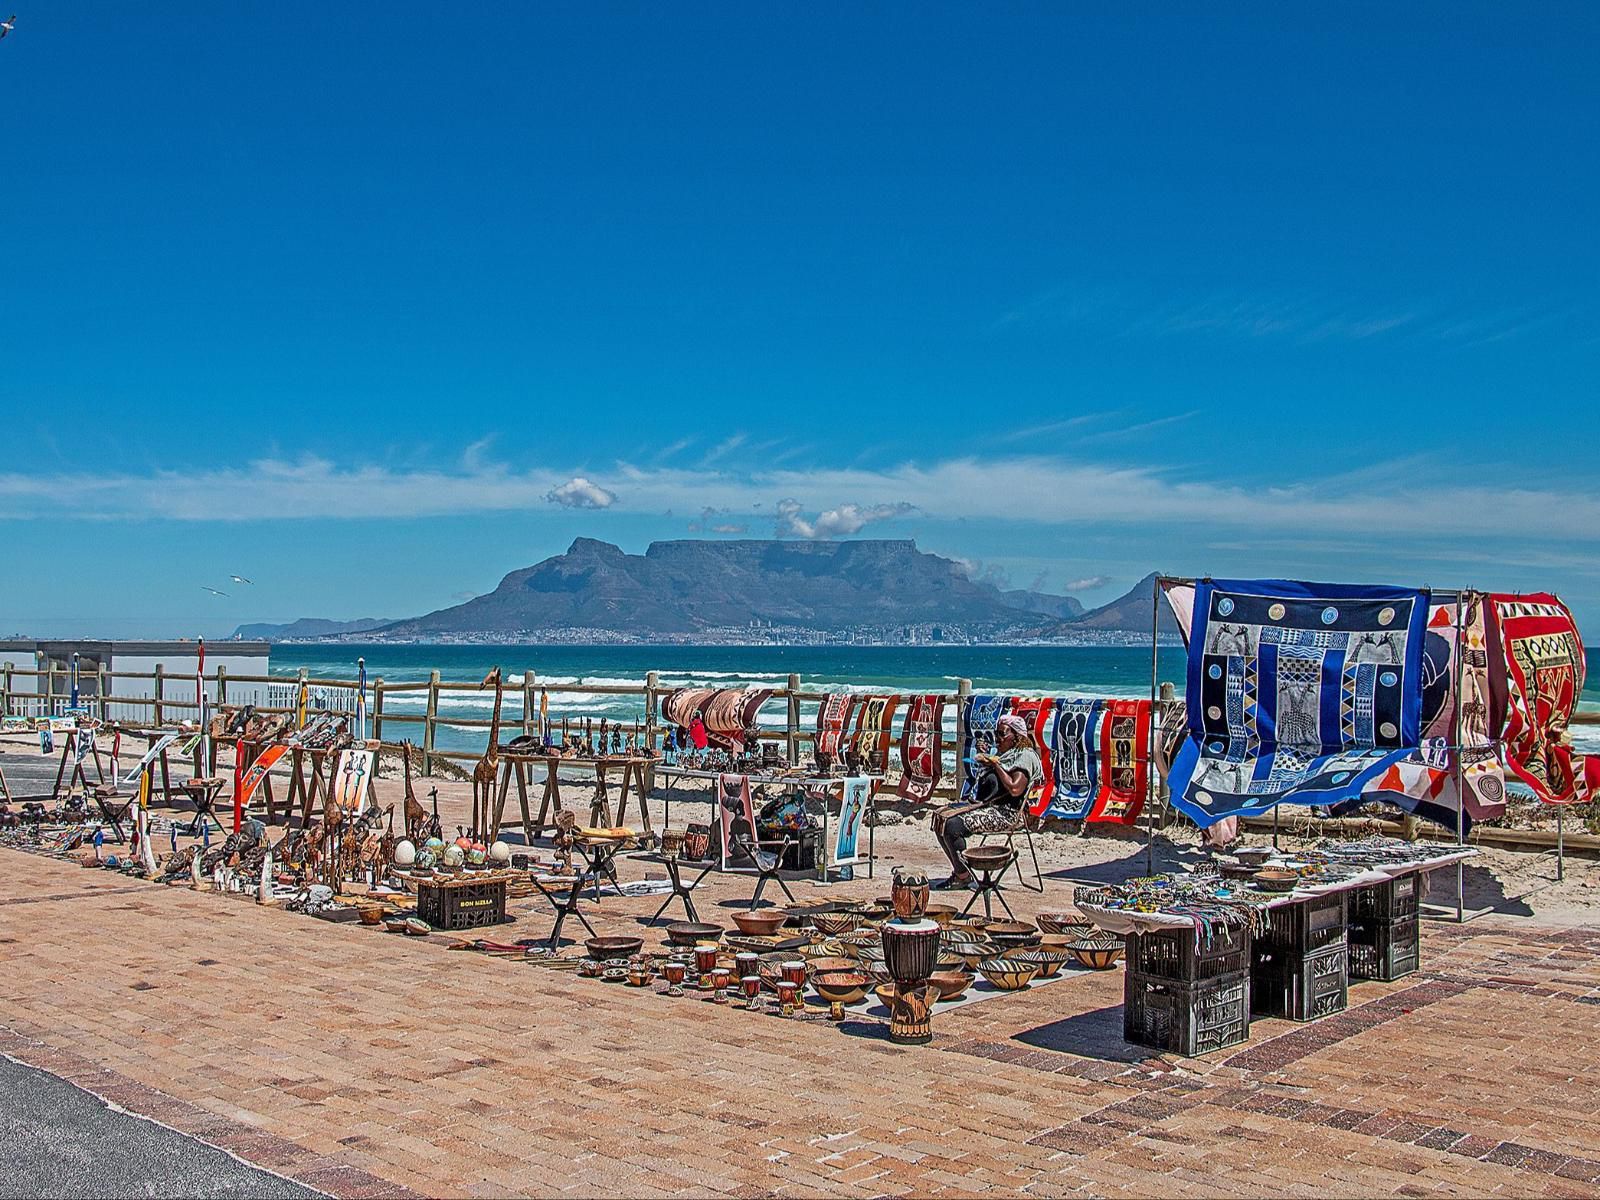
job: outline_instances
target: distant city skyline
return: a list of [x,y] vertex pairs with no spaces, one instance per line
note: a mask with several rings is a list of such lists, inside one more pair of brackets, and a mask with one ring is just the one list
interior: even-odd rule
[[1005,585],[1110,601],[1150,571],[1558,591],[1600,635],[1600,501],[1589,449],[1600,434],[1600,233],[1593,219],[1600,139],[1599,8],[1581,4],[1110,11],[922,6],[831,12],[482,4],[456,13],[400,2],[377,14],[310,9],[264,40],[269,8],[192,6],[178,19],[65,2],[26,14],[0,46],[9,174],[2,282],[0,636],[216,636],[246,622],[415,615],[474,596],[585,535],[641,552],[652,539],[906,537]]

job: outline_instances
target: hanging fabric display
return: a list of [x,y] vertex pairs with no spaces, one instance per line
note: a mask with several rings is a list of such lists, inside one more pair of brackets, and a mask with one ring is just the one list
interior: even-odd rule
[[1496,709],[1490,679],[1490,659],[1499,657],[1498,634],[1486,622],[1483,596],[1471,592],[1464,596],[1459,620],[1456,600],[1432,606],[1424,642],[1422,743],[1417,753],[1391,766],[1372,784],[1364,799],[1385,801],[1454,829],[1463,804],[1456,787],[1456,764],[1451,751],[1457,736],[1456,682],[1459,674],[1461,771],[1468,822],[1503,816],[1506,796],[1504,775],[1491,731],[1500,729],[1504,707]]
[[1147,700],[1111,700],[1104,703],[1099,757],[1100,775],[1096,799],[1087,817],[1090,822],[1104,822],[1132,825],[1138,821],[1149,786],[1148,750],[1151,737],[1151,703]]
[[980,776],[977,760],[979,756],[994,753],[996,746],[995,730],[997,722],[1006,710],[1007,698],[999,695],[975,694],[967,699],[962,721],[961,761],[963,765],[961,795],[962,800],[975,800]]
[[818,709],[814,754],[820,767],[826,772],[841,752],[841,740],[848,725],[855,698],[851,693],[831,693],[825,696]]
[[878,695],[864,698],[857,707],[855,728],[850,738],[850,747],[859,759],[864,772],[874,774],[882,773],[887,767],[888,752],[893,730],[893,718],[900,699],[898,695]]
[[904,722],[900,744],[902,775],[897,791],[900,797],[920,803],[928,801],[939,780],[942,769],[942,726],[945,698],[939,694],[914,695],[910,700]]
[[1169,785],[1174,806],[1204,827],[1226,816],[1262,814],[1278,803],[1331,805],[1357,796],[1390,766],[1420,749],[1423,641],[1428,614],[1428,594],[1416,589],[1271,581],[1202,581],[1196,584],[1187,673],[1188,739],[1177,755]]
[[1600,783],[1600,756],[1579,755],[1573,752],[1568,730],[1585,682],[1586,664],[1582,643],[1570,609],[1554,594],[1538,593],[1524,595],[1490,594],[1491,621],[1501,649],[1500,674],[1491,677],[1496,700],[1504,699],[1503,743],[1506,766],[1544,802],[1562,804],[1588,799]]
[[1008,707],[1010,713],[1021,718],[1028,726],[1034,748],[1039,756],[1042,769],[1042,781],[1028,796],[1028,810],[1037,816],[1042,814],[1051,806],[1055,784],[1052,766],[1056,701],[1052,698],[1027,698],[1013,697]]
[[1063,819],[1085,819],[1094,806],[1100,790],[1101,727],[1105,716],[1106,703],[1100,700],[1063,698],[1057,701],[1054,712],[1053,753],[1054,792],[1047,815]]

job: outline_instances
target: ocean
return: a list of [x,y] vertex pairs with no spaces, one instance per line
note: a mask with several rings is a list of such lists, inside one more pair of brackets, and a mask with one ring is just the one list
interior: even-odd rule
[[[1148,647],[1030,646],[706,646],[405,645],[345,643],[280,645],[271,652],[270,673],[291,676],[303,666],[311,677],[355,679],[357,658],[365,658],[369,681],[423,683],[435,667],[445,682],[478,682],[498,664],[507,681],[505,716],[510,737],[521,720],[521,688],[528,670],[539,684],[572,686],[581,690],[550,693],[550,716],[635,721],[644,719],[642,698],[582,691],[582,685],[642,684],[648,670],[658,671],[661,686],[782,686],[792,672],[806,691],[913,692],[954,691],[959,678],[971,679],[974,692],[1059,696],[1148,697],[1152,659]],[[493,691],[479,693],[447,692],[440,699],[440,718],[488,719]],[[482,751],[484,730],[453,728],[442,722],[435,739],[439,749]],[[1185,650],[1175,645],[1160,647],[1157,675],[1183,693]],[[385,698],[385,714],[421,714],[426,707],[423,692],[389,692]],[[781,729],[785,724],[784,704],[772,701],[760,714],[762,726]],[[1584,748],[1600,750],[1600,728],[1580,726],[1574,739]],[[395,723],[385,737],[420,739],[420,725]],[[1584,707],[1600,706],[1600,680],[1591,669]],[[802,728],[814,728],[816,703],[802,704]],[[954,734],[954,705],[946,713],[947,736]]]

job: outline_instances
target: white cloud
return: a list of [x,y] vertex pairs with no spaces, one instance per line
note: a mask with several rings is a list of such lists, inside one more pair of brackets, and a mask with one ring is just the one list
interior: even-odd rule
[[616,494],[582,476],[576,476],[546,494],[547,501],[569,508],[597,510],[611,507],[617,500]]
[[1106,586],[1111,583],[1111,579],[1104,575],[1096,575],[1069,581],[1064,585],[1065,592],[1069,594],[1081,591],[1092,591]]
[[822,540],[853,535],[870,523],[902,516],[914,510],[914,506],[903,501],[865,506],[849,503],[820,512],[815,520],[808,520],[803,514],[803,506],[795,499],[783,499],[776,506],[777,518],[775,531],[778,537],[792,537],[810,540]]
[[[550,470],[342,467],[324,459],[262,460],[232,469],[112,473],[0,474],[0,520],[45,517],[203,521],[391,519],[523,511],[587,494],[591,507],[655,517],[665,511],[727,513],[734,524],[763,513],[783,521],[787,502],[795,537],[846,536],[870,523],[915,511],[927,522],[966,520],[1114,531],[1154,525],[1254,543],[1278,535],[1313,545],[1342,538],[1370,543],[1401,538],[1434,549],[1448,543],[1481,549],[1485,538],[1501,537],[1523,552],[1539,545],[1578,564],[1591,563],[1600,534],[1600,491],[1491,487],[1459,485],[1459,469],[1413,460],[1382,464],[1345,476],[1277,483],[1254,476],[1237,482],[1180,476],[1155,469],[1040,456],[914,462],[887,468],[770,469],[744,474],[702,468],[618,466],[582,476]],[[808,517],[827,498],[843,495],[853,500]]]

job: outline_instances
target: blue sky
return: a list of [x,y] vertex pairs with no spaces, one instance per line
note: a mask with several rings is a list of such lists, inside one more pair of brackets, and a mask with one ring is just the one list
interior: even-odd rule
[[1600,9],[1591,4],[1176,8],[878,5],[857,9],[488,4],[461,7],[53,4],[23,11],[0,49],[0,111],[6,112],[0,299],[4,462],[0,462],[1,633],[223,633],[244,619],[414,614],[480,591],[585,534],[641,550],[651,539],[690,536],[904,536],[1010,580],[1106,601],[1149,570],[1558,590],[1600,630],[1600,498],[1593,480],[1599,362]]

